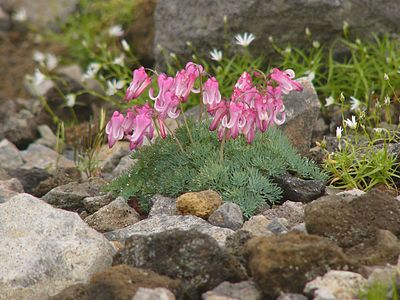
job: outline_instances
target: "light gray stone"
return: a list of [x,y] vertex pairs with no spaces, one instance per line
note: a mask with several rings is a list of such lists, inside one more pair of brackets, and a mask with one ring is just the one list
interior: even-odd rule
[[227,202],[222,204],[219,208],[212,213],[208,219],[211,224],[217,226],[227,228],[234,230],[240,229],[242,226],[244,221],[241,209],[237,204],[231,202]]
[[100,167],[103,172],[106,172],[111,173],[116,167],[120,162],[122,158],[130,154],[131,152],[129,149],[129,143],[127,142],[120,142],[122,143],[118,143],[111,148],[110,149],[108,145],[103,145],[99,151],[98,155],[98,159],[100,162]]
[[263,215],[270,220],[277,218],[283,218],[287,219],[289,223],[287,227],[292,227],[303,222],[304,222],[304,204],[300,202],[285,201],[282,205],[278,205],[274,206],[270,209],[263,211],[262,214]]
[[7,202],[0,205],[0,266],[0,300],[15,299],[22,300],[45,299],[56,294],[66,287],[78,283],[86,283],[92,275],[103,270],[111,265],[114,252],[112,245],[99,233],[91,228],[81,220],[77,214],[54,208],[44,202],[28,194],[21,194],[14,197]]
[[346,271],[339,271],[333,270],[326,273],[323,277],[318,277],[312,281],[307,283],[304,289],[304,293],[313,295],[314,299],[321,300],[346,299],[356,299],[360,291],[366,284],[367,280],[357,273]]
[[123,242],[123,241],[132,236],[137,235],[147,236],[169,230],[176,229],[186,231],[193,229],[210,236],[216,240],[220,246],[224,246],[227,237],[233,234],[235,232],[230,229],[213,226],[206,221],[198,217],[190,215],[183,216],[177,215],[178,216],[158,215],[139,222],[133,225],[114,231],[105,233],[105,236],[110,240],[115,240]]
[[297,231],[302,232],[307,234],[308,233],[307,231],[305,222],[298,224],[292,227],[291,230],[292,231]]
[[275,218],[267,225],[267,229],[273,233],[276,234],[281,234],[286,233],[288,232],[287,225],[288,223],[286,219],[282,218]]
[[53,132],[48,125],[39,125],[38,128],[39,133],[41,137],[35,141],[36,144],[40,144],[47,147],[52,149],[55,148],[57,142],[57,138]]
[[336,194],[336,195],[341,197],[345,200],[350,201],[360,196],[365,194],[365,192],[358,189],[350,189],[352,190],[343,191]]
[[293,293],[284,293],[280,295],[276,300],[308,300],[308,298],[301,294]]
[[28,148],[21,152],[23,159],[26,163],[21,168],[27,169],[31,169],[35,168],[44,169],[51,172],[56,170],[57,166],[63,168],[71,168],[75,167],[75,163],[71,160],[70,160],[59,154],[55,151],[45,146],[38,144],[30,144]]
[[178,214],[176,206],[176,199],[172,198],[164,197],[160,195],[154,195],[150,201],[153,203],[148,216],[149,218],[160,215],[178,215]]
[[226,281],[222,283],[212,290],[207,292],[202,295],[202,300],[222,300],[226,299],[245,300],[262,300],[263,298],[262,292],[258,289],[256,285],[253,281],[249,280],[250,281],[244,281],[236,283],[231,283]]
[[1,180],[0,183],[0,203],[3,203],[7,201],[20,193],[24,193],[24,190],[22,185],[19,181],[18,179],[14,178],[7,180]]
[[23,165],[22,155],[16,146],[6,139],[3,139],[0,143],[0,166],[1,168],[10,169],[15,169]]
[[42,197],[43,200],[52,205],[59,208],[70,210],[82,209],[84,207],[83,200],[88,197],[92,197],[100,195],[102,187],[105,185],[105,181],[99,178],[93,178],[88,181],[83,183],[73,182],[55,188],[50,191]]
[[85,210],[89,212],[90,213],[94,213],[114,200],[112,196],[109,194],[105,194],[107,195],[103,195],[91,197],[87,197],[82,200]]
[[252,235],[257,236],[269,236],[274,234],[267,228],[268,225],[271,221],[266,218],[265,216],[261,215],[255,215],[248,220],[244,223],[242,229],[251,233]]
[[140,287],[132,299],[133,300],[174,300],[176,299],[173,293],[167,289],[165,288],[156,288],[152,289],[148,288],[144,288]]
[[128,155],[123,157],[122,157],[119,163],[118,164],[112,172],[113,177],[117,177],[131,170],[136,163],[137,161],[137,159],[132,159],[130,155]]
[[123,228],[136,223],[140,220],[140,216],[134,209],[130,207],[122,197],[118,197],[118,198],[107,205],[101,208],[93,214],[85,218],[84,221],[90,226],[98,231],[103,232],[111,231]]

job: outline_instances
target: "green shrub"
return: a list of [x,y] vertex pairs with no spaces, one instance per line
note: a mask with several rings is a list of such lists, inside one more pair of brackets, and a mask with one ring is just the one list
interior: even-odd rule
[[272,128],[262,135],[258,133],[253,144],[249,146],[244,139],[230,140],[225,144],[223,162],[220,161],[219,151],[220,145],[214,132],[210,132],[206,123],[190,123],[194,143],[190,142],[184,125],[176,130],[176,137],[184,147],[184,154],[170,135],[166,140],[157,139],[154,144],[144,147],[138,151],[133,153],[133,158],[137,158],[138,162],[132,170],[116,179],[108,186],[108,190],[127,199],[133,197],[138,199],[142,209],[149,210],[149,199],[156,193],[166,196],[175,197],[186,192],[211,189],[220,193],[224,201],[230,201],[238,204],[246,217],[252,216],[260,206],[266,203],[271,204],[280,202],[282,191],[273,181],[273,177],[278,176],[288,171],[306,179],[325,179],[326,175],[318,169],[318,167],[308,160],[300,157],[287,139],[278,129]]

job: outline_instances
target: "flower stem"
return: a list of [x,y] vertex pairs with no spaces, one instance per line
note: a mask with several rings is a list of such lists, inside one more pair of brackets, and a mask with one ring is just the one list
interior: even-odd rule
[[224,154],[224,148],[226,140],[226,133],[224,128],[224,130],[223,137],[221,142],[220,151],[220,160],[221,164],[223,162]]
[[183,147],[181,143],[178,138],[177,138],[175,134],[169,127],[169,126],[166,125],[168,124],[164,124],[167,129],[170,133],[171,135],[177,143],[181,151],[181,152],[185,154],[184,148]]
[[202,77],[200,74],[200,105],[199,110],[200,108],[199,113],[199,122],[203,121],[202,120],[203,103],[203,94],[202,81]]
[[193,140],[190,129],[189,128],[186,116],[184,112],[182,102],[180,102],[180,107],[184,121],[186,129],[187,129],[188,135],[191,143],[193,144]]

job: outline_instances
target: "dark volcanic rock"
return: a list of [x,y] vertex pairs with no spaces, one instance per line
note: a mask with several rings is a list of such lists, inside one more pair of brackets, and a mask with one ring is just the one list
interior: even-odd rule
[[297,202],[301,202],[306,203],[316,199],[321,196],[325,193],[325,188],[326,182],[323,180],[304,180],[294,176],[288,173],[274,179],[275,182],[282,188],[283,192],[283,199],[292,201]]
[[105,271],[95,274],[87,285],[81,284],[74,285],[65,289],[57,295],[49,299],[52,300],[108,300],[112,299],[117,300],[131,300],[132,298],[140,287],[149,288],[165,287],[179,294],[178,290],[179,280],[173,280],[165,276],[162,276],[151,271],[132,267],[125,265],[119,265],[106,269]]
[[177,278],[182,280],[182,288],[184,289],[185,299],[198,299],[202,293],[208,291],[224,281],[237,282],[246,279],[246,275],[239,262],[218,245],[216,241],[210,237],[195,230],[185,231],[171,230],[148,236],[133,236],[126,241],[125,248],[115,256],[114,264],[118,264],[122,263],[142,268],[150,269],[160,274],[168,276],[172,278]]
[[11,170],[7,173],[12,177],[17,178],[21,183],[26,193],[32,194],[35,189],[40,183],[44,181],[50,177],[50,174],[45,170],[38,168],[35,167],[30,169],[24,169],[20,168],[13,170]]
[[391,196],[375,190],[358,197],[351,201],[346,201],[339,197],[335,196],[327,196],[308,204],[305,209],[305,219],[307,231],[311,234],[316,234],[322,236],[327,237],[335,242],[340,246],[344,248],[350,248],[374,237],[379,229],[391,231],[395,236],[400,237],[400,201]]
[[262,290],[265,295],[273,299],[279,296],[280,292],[302,293],[305,283],[317,277],[324,274],[330,269],[345,269],[352,265],[340,248],[327,239],[313,235],[308,235],[297,232],[292,232],[287,234],[267,237],[255,237],[248,241],[246,245],[246,252],[248,256],[249,266],[254,280]]

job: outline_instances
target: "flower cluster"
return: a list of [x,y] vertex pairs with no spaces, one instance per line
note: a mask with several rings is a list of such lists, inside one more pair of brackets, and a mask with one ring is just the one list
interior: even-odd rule
[[[295,73],[291,70],[285,70],[273,69],[270,74],[266,75],[257,72],[253,75],[262,79],[262,84],[255,84],[250,74],[246,72],[243,73],[234,87],[232,95],[227,99],[223,99],[219,90],[219,83],[215,77],[209,77],[203,84],[203,78],[206,74],[202,66],[194,63],[189,62],[184,69],[177,72],[174,78],[163,73],[158,75],[157,79],[158,93],[156,94],[153,87],[149,87],[149,97],[155,104],[135,105],[127,111],[125,116],[116,110],[106,127],[110,148],[119,140],[124,138],[130,141],[130,150],[135,149],[141,145],[145,137],[152,140],[155,128],[162,138],[166,138],[167,134],[165,120],[169,118],[174,119],[178,118],[181,112],[180,107],[182,103],[186,102],[191,93],[201,93],[202,100],[212,118],[209,131],[217,130],[219,139],[236,139],[240,134],[244,135],[248,143],[252,143],[257,130],[264,132],[272,125],[282,125],[285,121],[285,108],[282,96],[292,91],[302,91],[302,86],[294,80]],[[143,67],[133,71],[133,78],[126,92],[125,100],[129,101],[137,98],[151,85],[152,80]],[[200,81],[199,88],[195,89],[196,80]]]

